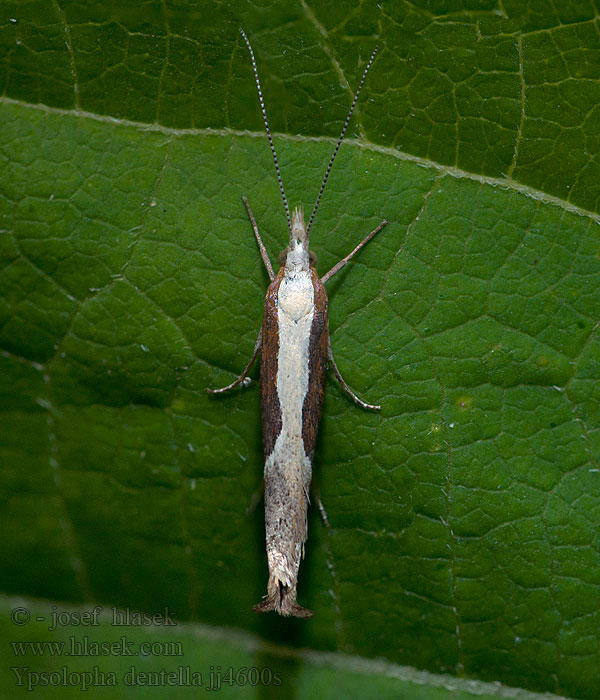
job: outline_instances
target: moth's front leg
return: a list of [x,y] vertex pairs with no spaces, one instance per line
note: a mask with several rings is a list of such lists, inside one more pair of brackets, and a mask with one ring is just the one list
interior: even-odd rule
[[333,276],[343,268],[353,257],[357,253],[380,231],[387,225],[388,221],[383,220],[381,224],[369,234],[345,257],[341,260],[332,268],[328,272],[322,276],[321,281],[324,284]]
[[234,388],[240,384],[245,380],[253,365],[262,347],[262,327],[258,335],[252,356],[246,367],[240,376],[232,383],[222,388],[214,389],[206,388],[207,392],[211,394],[218,394],[226,392]]
[[259,248],[262,259],[268,273],[271,283],[274,279],[275,275],[266,249],[260,235],[255,218],[247,198],[244,195],[242,198],[248,213],[251,223]]

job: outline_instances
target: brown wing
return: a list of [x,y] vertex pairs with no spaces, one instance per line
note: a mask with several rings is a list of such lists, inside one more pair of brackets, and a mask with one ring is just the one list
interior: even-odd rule
[[303,429],[302,434],[305,453],[312,460],[314,453],[323,402],[327,365],[328,331],[328,317],[327,313],[328,301],[325,288],[319,278],[315,268],[311,267],[315,307],[309,342],[309,387],[303,404]]
[[278,292],[284,273],[284,268],[282,267],[274,280],[270,285],[266,294],[262,330],[261,366],[260,372],[263,445],[265,460],[271,454],[282,426],[281,410],[277,390],[278,356],[279,348],[278,321]]

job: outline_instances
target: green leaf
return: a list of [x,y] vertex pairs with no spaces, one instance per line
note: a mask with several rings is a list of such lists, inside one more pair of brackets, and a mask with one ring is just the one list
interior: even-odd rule
[[[5,518],[0,585],[4,592],[157,611],[167,605],[183,619],[247,628],[286,644],[386,658],[394,663],[580,698],[597,698],[600,553],[598,536],[600,419],[598,112],[600,48],[593,5],[440,0],[417,3],[320,4],[134,5],[4,3],[0,33],[3,48],[0,163],[0,349],[2,412],[0,491]],[[340,149],[311,237],[323,274],[384,218],[390,223],[364,251],[328,284],[332,344],[342,374],[360,396],[383,405],[381,415],[360,411],[329,381],[314,474],[331,524],[328,530],[311,510],[306,557],[300,572],[300,601],[316,611],[311,623],[256,617],[249,609],[265,591],[266,570],[260,497],[261,462],[259,393],[255,385],[215,399],[204,388],[226,384],[244,368],[257,336],[267,280],[240,196],[248,196],[272,260],[284,246],[286,225],[240,24],[253,42],[289,202],[312,208],[322,176],[366,61],[377,42],[381,49],[364,88],[351,137]]]

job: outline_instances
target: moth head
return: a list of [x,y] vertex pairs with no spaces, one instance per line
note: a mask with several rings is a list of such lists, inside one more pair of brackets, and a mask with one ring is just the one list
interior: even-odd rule
[[309,267],[316,266],[317,259],[315,254],[309,250],[309,237],[305,226],[303,208],[295,208],[292,214],[292,223],[289,244],[280,254],[278,259],[280,266],[286,266],[290,272],[308,271]]
[[271,149],[281,195],[286,214],[287,223],[290,233],[290,242],[288,246],[279,256],[279,263],[282,268],[285,264],[286,276],[294,276],[300,272],[306,272],[312,267],[316,267],[316,257],[309,249],[309,233],[313,222],[335,159],[351,119],[352,114],[368,72],[374,60],[378,50],[376,45],[365,68],[341,132],[328,165],[311,215],[306,227],[302,209],[296,208],[290,218],[289,207],[282,180],[277,155],[268,122],[254,52],[245,31],[240,27],[240,32],[249,50],[264,123]]

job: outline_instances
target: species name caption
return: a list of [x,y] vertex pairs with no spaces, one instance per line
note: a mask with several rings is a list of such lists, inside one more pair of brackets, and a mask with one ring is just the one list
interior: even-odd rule
[[[199,655],[193,652],[193,663],[186,663],[188,635],[157,636],[157,627],[178,627],[174,612],[166,607],[160,612],[141,612],[127,608],[97,606],[75,610],[61,609],[55,605],[48,610],[20,605],[10,610],[10,621],[14,628],[21,628],[7,644],[9,659],[11,652],[15,665],[7,666],[13,675],[14,685],[30,692],[46,687],[73,688],[85,692],[94,687],[132,686],[137,687],[201,687],[207,691],[219,691],[227,687],[281,686],[283,682],[282,673],[267,666],[261,665],[235,667],[209,664],[198,665]],[[139,634],[139,628],[150,628],[147,633]],[[57,634],[49,638],[43,631]],[[25,630],[29,625],[30,637]]]
[[289,244],[279,256],[280,269],[275,276],[248,200],[242,196],[271,283],[266,293],[262,325],[250,360],[241,375],[229,385],[219,389],[207,389],[212,394],[224,393],[244,382],[259,353],[261,357],[260,374],[263,444],[266,547],[269,575],[266,597],[252,609],[259,613],[273,610],[284,616],[310,618],[313,612],[297,603],[297,580],[307,534],[307,512],[315,446],[322,408],[328,360],[342,389],[356,404],[366,409],[379,410],[380,406],[368,404],[356,396],[344,381],[334,359],[328,329],[326,282],[339,271],[388,223],[384,220],[345,257],[320,278],[315,267],[316,259],[309,247],[309,234],[334,161],[343,139],[368,72],[378,51],[376,46],[367,64],[327,168],[310,218],[306,227],[302,208],[296,208],[291,216],[282,180],[276,152],[268,122],[253,49],[244,31],[239,29],[250,54],[264,124],[271,150],[289,232]]

